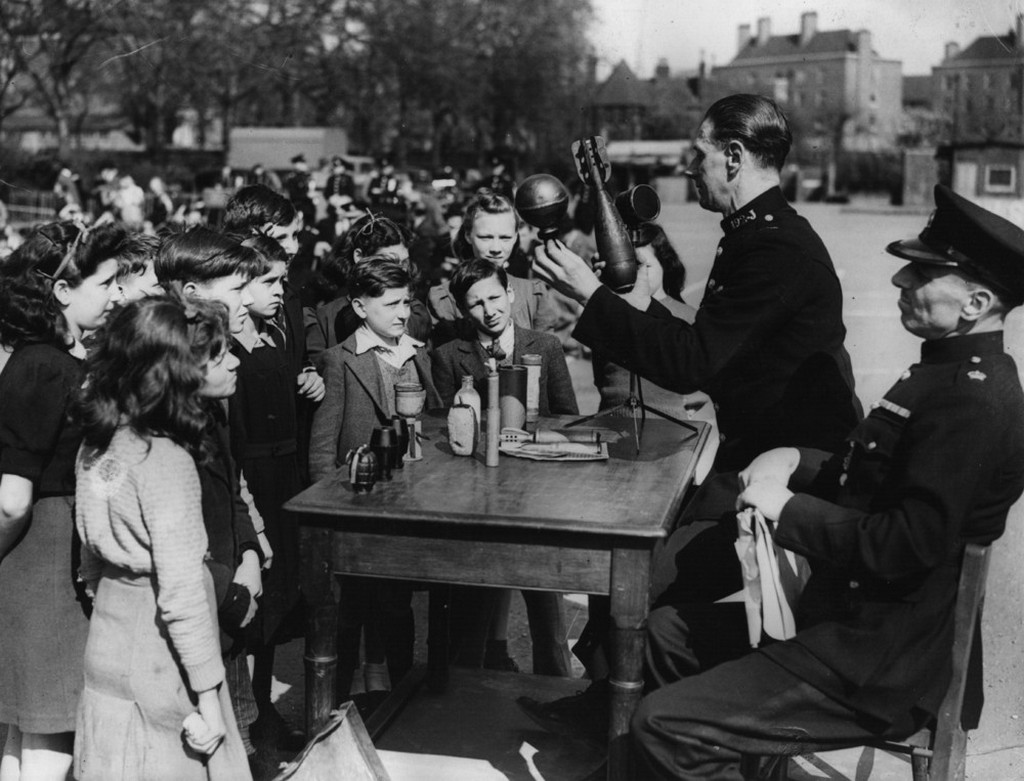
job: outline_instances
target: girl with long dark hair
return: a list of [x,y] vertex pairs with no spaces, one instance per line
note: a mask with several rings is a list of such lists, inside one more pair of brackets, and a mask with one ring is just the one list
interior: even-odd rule
[[74,777],[79,781],[249,779],[249,768],[233,716],[220,651],[213,580],[204,562],[208,546],[197,465],[211,456],[207,444],[208,412],[200,394],[205,386],[233,383],[235,363],[230,355],[227,309],[220,303],[160,297],[126,304],[99,335],[87,365],[87,376],[79,411],[84,441],[77,460],[76,524],[83,543],[80,573],[95,601],[84,662],[85,683],[78,714]]

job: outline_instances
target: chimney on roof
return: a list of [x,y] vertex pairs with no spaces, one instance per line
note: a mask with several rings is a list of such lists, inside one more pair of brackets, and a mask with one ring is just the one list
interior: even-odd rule
[[856,51],[863,54],[870,54],[872,50],[871,35],[870,31],[863,29],[856,32]]
[[817,12],[806,12],[801,15],[800,45],[804,46],[813,38],[816,33],[817,21]]
[[738,26],[738,31],[737,52],[742,51],[749,43],[751,39],[751,28],[749,24],[742,24]]
[[1024,51],[1024,13],[1018,13],[1015,22],[1015,47],[1017,52],[1021,52]]
[[960,47],[958,43],[952,41],[945,43],[944,60],[949,60],[957,56],[960,52]]
[[670,70],[668,60],[665,58],[660,58],[655,69],[655,79],[660,80],[667,80],[670,76]]
[[758,19],[757,26],[757,42],[758,46],[765,46],[771,36],[771,22],[770,17],[762,17]]

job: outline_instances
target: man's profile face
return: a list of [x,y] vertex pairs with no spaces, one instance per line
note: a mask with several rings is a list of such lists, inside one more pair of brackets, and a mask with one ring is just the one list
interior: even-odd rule
[[705,120],[701,125],[693,145],[692,158],[683,173],[693,180],[697,190],[699,205],[707,210],[726,213],[729,206],[729,201],[727,188],[728,180],[725,151],[713,139],[713,126],[709,120]]
[[892,276],[892,283],[901,291],[898,303],[902,324],[907,331],[923,339],[930,340],[957,335],[961,322],[961,316],[971,296],[971,287],[957,269],[945,266],[910,262]]

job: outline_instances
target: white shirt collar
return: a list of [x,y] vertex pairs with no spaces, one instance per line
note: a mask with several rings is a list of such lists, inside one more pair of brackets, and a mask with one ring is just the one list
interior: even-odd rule
[[418,348],[425,344],[407,334],[403,334],[396,345],[389,344],[364,323],[355,332],[355,353],[359,355],[371,350],[375,350],[382,360],[397,368],[401,368],[406,362],[416,354]]
[[279,327],[272,321],[263,322],[262,327],[257,325],[254,330],[243,329],[241,332],[232,335],[235,340],[246,352],[251,353],[256,349],[262,347],[274,347],[275,344],[269,330],[270,327]]

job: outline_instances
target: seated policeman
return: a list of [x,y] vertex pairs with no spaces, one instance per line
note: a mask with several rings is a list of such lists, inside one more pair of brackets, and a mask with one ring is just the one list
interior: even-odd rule
[[919,238],[891,243],[887,251],[910,262],[893,276],[903,327],[924,340],[920,362],[910,367],[850,435],[838,454],[784,447],[760,455],[742,473],[738,507],[753,507],[778,524],[774,542],[807,558],[813,570],[798,607],[796,636],[693,676],[691,651],[673,635],[679,612],[667,606],[653,612],[649,626],[649,685],[657,688],[643,700],[632,722],[634,741],[649,778],[740,779],[740,754],[795,755],[830,745],[909,736],[935,715],[950,681],[954,605],[964,543],[990,543],[1003,533],[1008,510],[1024,489],[1024,400],[1014,361],[1003,350],[1003,321],[1008,310],[1024,302],[1024,231],[940,186],[935,188],[936,211]]

